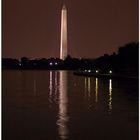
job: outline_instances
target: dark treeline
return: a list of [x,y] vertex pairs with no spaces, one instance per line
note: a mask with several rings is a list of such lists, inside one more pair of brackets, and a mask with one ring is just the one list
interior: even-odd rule
[[3,58],[2,61],[2,68],[5,69],[49,69],[47,70],[53,69],[60,70],[58,69],[63,70],[70,70],[83,69],[87,68],[88,69],[93,69],[94,67],[94,60],[90,59],[83,59],[73,58],[69,55],[68,55],[65,60],[62,60],[58,58],[53,58],[45,59],[47,58],[35,59],[28,59],[27,57],[23,57],[19,60],[10,58]]
[[138,60],[139,56],[138,51],[139,53],[139,47],[138,49],[139,44],[134,42],[133,42],[123,46],[118,49],[118,52],[111,54],[113,55],[103,54],[105,55],[95,59],[87,59],[81,58],[83,59],[76,58],[72,58],[69,54],[64,61],[58,58],[53,58],[45,59],[47,58],[35,59],[29,59],[26,57],[22,57],[19,61],[18,59],[6,58],[2,58],[2,68],[5,69],[48,69],[55,69],[59,70],[64,69],[70,70],[89,69],[94,70],[98,69],[101,72],[105,72],[112,69],[113,73],[117,73],[133,75],[138,75]]
[[111,54],[113,55],[109,55],[105,54],[105,55],[100,57],[95,60],[95,66],[103,71],[108,71],[110,68],[113,72],[114,73],[130,75],[138,75],[139,69],[139,44],[134,42],[131,43],[124,45],[126,46],[119,47],[118,52],[116,53]]

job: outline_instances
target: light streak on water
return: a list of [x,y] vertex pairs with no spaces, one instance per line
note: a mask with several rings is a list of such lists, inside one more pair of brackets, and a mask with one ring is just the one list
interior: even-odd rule
[[88,95],[90,98],[91,86],[91,80],[92,79],[88,78]]
[[109,101],[108,106],[109,106],[108,110],[109,114],[111,114],[112,108],[112,80],[110,78],[109,83]]
[[54,81],[55,85],[54,89],[55,91],[54,90],[55,98],[55,102],[57,100],[57,96],[58,88],[58,73],[59,72],[55,71],[55,77]]
[[52,100],[53,88],[53,73],[54,72],[50,71],[50,75],[49,88],[49,101],[51,104]]
[[85,78],[84,81],[84,91],[86,97],[87,87],[87,78]]
[[95,85],[95,101],[97,104],[98,100],[98,78],[96,78]]
[[67,107],[68,103],[67,88],[67,72],[65,71],[60,71],[59,84],[59,107],[58,118],[57,123],[59,135],[62,140],[65,140],[67,138],[68,134],[68,129],[67,124],[69,119],[68,114]]

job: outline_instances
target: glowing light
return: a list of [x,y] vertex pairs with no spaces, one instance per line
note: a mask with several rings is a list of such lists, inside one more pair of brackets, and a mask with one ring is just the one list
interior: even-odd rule
[[96,69],[96,73],[99,73],[98,69],[97,71]]
[[110,69],[109,73],[112,74],[112,71]]
[[59,63],[55,62],[55,66],[56,65]]
[[84,71],[87,72],[87,70]]
[[91,72],[91,70],[88,70],[88,72]]
[[54,64],[51,62],[48,64],[51,66]]

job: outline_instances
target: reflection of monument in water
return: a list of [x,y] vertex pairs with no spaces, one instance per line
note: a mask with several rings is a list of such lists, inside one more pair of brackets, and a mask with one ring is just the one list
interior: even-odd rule
[[63,5],[61,12],[61,33],[60,48],[60,59],[64,59],[63,60],[66,58],[67,54],[67,10],[65,5]]
[[60,71],[59,74],[60,72],[59,83],[59,113],[58,115],[59,117],[57,122],[59,134],[61,138],[62,139],[66,139],[68,134],[67,122],[68,122],[67,106],[68,102],[67,91],[67,72],[65,71]]
[[58,118],[56,123],[57,123],[58,128],[58,132],[60,137],[62,140],[67,138],[68,134],[68,127],[67,125],[69,116],[68,118],[68,114],[67,108],[68,104],[67,89],[67,71],[58,71],[60,72],[54,71],[50,71],[50,75],[49,92],[49,101],[51,106],[52,104],[57,102],[59,106],[58,114]]

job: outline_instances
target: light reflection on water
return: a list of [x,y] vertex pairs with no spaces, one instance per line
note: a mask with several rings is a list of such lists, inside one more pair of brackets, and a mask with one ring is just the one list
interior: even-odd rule
[[96,78],[95,91],[95,101],[97,104],[98,100],[98,78]]
[[84,92],[86,97],[90,98],[91,94],[91,78],[87,77],[89,78],[85,77],[84,80]]
[[91,80],[92,79],[88,78],[88,96],[90,99],[91,89]]
[[91,107],[95,107],[96,108],[98,101],[98,86],[99,86],[98,82],[98,78],[94,78],[94,79],[90,77],[87,78],[86,76],[84,79],[84,88],[85,98],[89,99],[88,100],[89,103],[90,101],[89,105],[90,109]]
[[59,85],[58,81],[59,83],[58,79],[59,81],[58,76],[58,72],[56,71],[50,71],[49,74],[49,96],[50,108],[53,102],[57,102],[58,98],[57,100],[57,97],[59,93],[58,94],[59,87],[58,83]]
[[54,81],[55,85],[55,92],[54,90],[55,97],[55,102],[57,100],[57,96],[58,92],[57,94],[58,90],[58,73],[59,72],[55,71],[55,83]]
[[[68,134],[68,130],[67,123],[69,119],[67,118],[69,118],[67,112],[68,97],[67,96],[67,72],[65,71],[55,72],[57,71],[50,71],[50,87],[49,85],[50,89],[49,96],[50,100],[49,100],[52,105],[52,94],[54,94],[54,96],[53,97],[55,100],[56,102],[57,94],[59,94],[58,104],[59,108],[58,113],[58,119],[56,123],[57,127],[58,127],[58,131],[59,135],[62,140],[66,139]],[[59,90],[58,91],[58,87],[59,85]],[[58,83],[59,81],[59,84]],[[54,93],[53,92],[54,90]]]
[[[4,107],[5,114],[9,113],[8,118],[4,117],[6,119],[5,130],[6,133],[11,134],[11,140],[15,139],[12,138],[13,132],[16,138],[19,133],[19,139],[24,140],[23,131],[27,132],[27,136],[31,136],[33,138],[31,140],[37,137],[38,135],[38,139],[53,139],[59,139],[63,140],[68,139],[74,139],[78,136],[77,140],[86,139],[103,139],[102,135],[106,135],[106,138],[109,137],[116,140],[115,138],[122,139],[126,137],[130,140],[134,135],[136,138],[136,129],[137,131],[136,123],[133,121],[135,116],[137,119],[136,105],[135,101],[127,99],[128,92],[136,94],[135,82],[129,81],[132,82],[133,86],[126,85],[126,81],[120,84],[121,81],[117,81],[114,79],[105,79],[90,77],[82,77],[74,76],[72,73],[64,71],[24,71],[19,73],[15,72],[5,72],[4,79],[4,85],[3,89]],[[36,133],[32,135],[29,134],[28,131],[32,132],[32,128]],[[119,137],[117,130],[122,129],[118,132],[123,132]],[[28,125],[30,129],[26,130],[26,125]],[[14,129],[19,131],[18,133],[14,133]],[[16,118],[16,126],[14,119]],[[10,127],[11,127],[7,130],[6,127]],[[13,126],[15,127],[13,130]],[[103,128],[102,130],[99,128]],[[111,134],[109,133],[111,130]],[[116,135],[116,137],[112,136]],[[88,138],[85,136],[89,136]]]
[[53,98],[52,96],[53,92],[53,73],[54,72],[50,71],[49,76],[50,77],[49,84],[49,102],[50,102],[49,106],[51,107],[51,105],[53,101],[52,102]]
[[63,140],[67,138],[68,132],[67,121],[68,123],[69,118],[67,112],[68,97],[67,96],[67,72],[65,71],[60,71],[59,76],[60,76],[59,79],[59,107],[58,118],[57,123],[58,127],[58,131],[61,139]]
[[84,78],[84,94],[86,97],[87,89],[87,78]]
[[108,106],[109,104],[108,113],[111,114],[112,108],[112,79],[110,79],[109,82],[109,101]]
[[[91,99],[89,98],[94,98],[94,101],[91,103],[95,104],[95,108],[98,102],[98,95],[99,97],[98,93],[99,87],[99,83],[98,78],[96,78],[92,79],[94,81],[92,81],[91,82],[91,78],[87,77],[89,78],[85,77],[84,80],[84,89],[85,95],[88,99],[89,100]],[[107,98],[108,104],[107,102],[108,106],[108,110],[107,110],[109,114],[111,114],[112,108],[112,101],[113,103],[112,96],[112,79],[109,79],[109,83],[108,94],[108,100]]]

